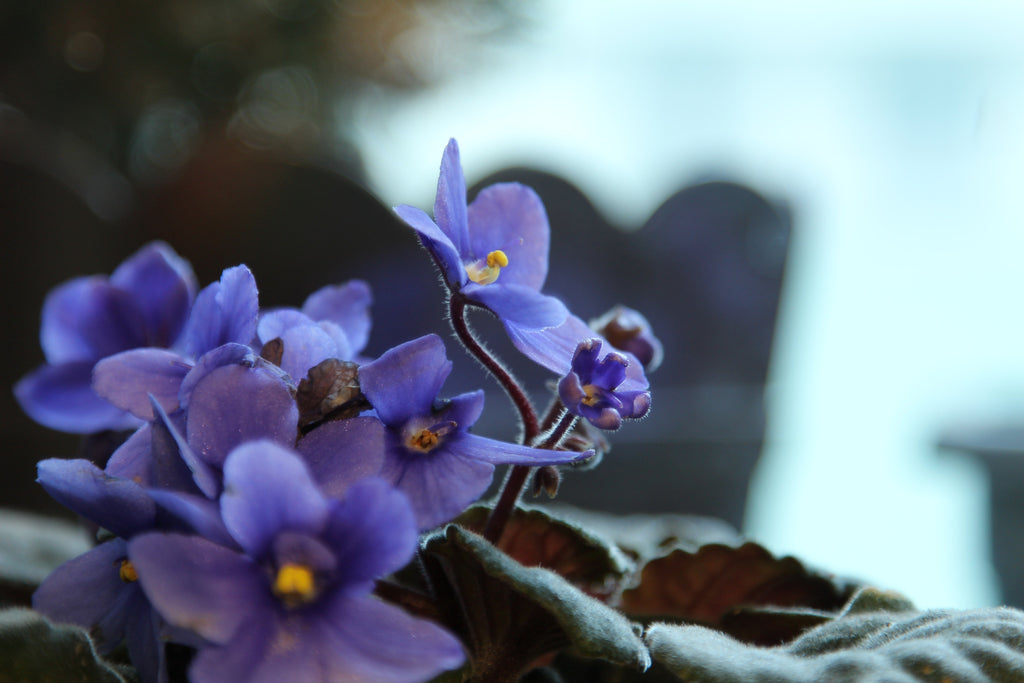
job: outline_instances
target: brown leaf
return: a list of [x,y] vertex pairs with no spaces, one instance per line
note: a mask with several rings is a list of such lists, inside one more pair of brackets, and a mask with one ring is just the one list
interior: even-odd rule
[[[509,521],[497,547],[522,565],[528,567],[542,567],[552,570],[588,594],[606,601],[617,593],[624,581],[632,573],[633,564],[612,545],[594,536],[571,522],[555,518],[544,510],[517,508]],[[459,525],[482,534],[490,508],[478,506],[469,509],[456,520]]]
[[849,596],[850,589],[835,582],[832,578],[811,572],[793,557],[776,558],[761,546],[749,542],[736,547],[719,544],[704,545],[695,551],[678,548],[663,557],[652,560],[643,567],[639,586],[623,593],[622,608],[629,615],[655,618],[672,618],[719,627],[728,615],[748,606],[788,607],[827,611],[839,610]]
[[303,429],[329,418],[335,419],[355,416],[366,407],[360,388],[358,378],[358,367],[355,363],[333,359],[327,359],[309,370],[307,377],[299,382],[296,399],[299,410],[299,427]]

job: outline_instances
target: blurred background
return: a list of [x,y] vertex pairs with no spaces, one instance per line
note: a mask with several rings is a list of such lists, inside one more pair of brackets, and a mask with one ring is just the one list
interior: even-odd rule
[[[253,267],[264,305],[297,305],[318,286],[358,276],[370,280],[376,295],[370,353],[432,330],[446,334],[429,261],[389,210],[397,202],[431,208],[441,150],[457,136],[471,185],[513,179],[533,185],[548,207],[553,232],[549,289],[587,319],[620,302],[643,311],[665,343],[665,363],[652,377],[655,407],[649,420],[612,435],[613,450],[597,470],[567,475],[562,490],[568,501],[620,511],[669,511],[722,516],[778,554],[791,553],[821,568],[907,593],[922,608],[1024,603],[1024,523],[1014,519],[1024,442],[1014,427],[1024,422],[1024,330],[1018,296],[1024,289],[1024,208],[1019,187],[1024,161],[1024,10],[999,1],[680,2],[581,0],[158,0],[141,4],[49,0],[0,4],[0,284],[9,355],[1,380],[8,387],[44,360],[38,344],[39,311],[47,290],[72,276],[107,272],[149,239],[163,238],[192,263],[203,286],[240,261]],[[38,458],[102,451],[102,444],[51,432],[29,421],[6,390],[0,394],[5,473],[0,506],[67,515],[32,482]],[[520,362],[488,320],[478,320],[539,398],[547,377]],[[451,393],[480,386],[479,370],[452,344],[449,355],[460,363],[445,389]],[[509,420],[505,398],[494,390],[479,432],[501,436]],[[993,471],[1008,503],[989,497]]]

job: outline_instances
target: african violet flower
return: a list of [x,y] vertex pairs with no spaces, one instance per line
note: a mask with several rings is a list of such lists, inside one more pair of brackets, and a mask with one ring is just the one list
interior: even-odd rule
[[558,388],[560,398],[569,411],[584,418],[599,429],[614,430],[619,428],[624,418],[638,419],[644,417],[650,409],[650,393],[646,391],[632,391],[619,389],[626,378],[626,370],[630,361],[623,355],[612,352],[599,358],[602,344],[600,339],[590,339],[579,344],[572,360],[571,371],[560,382]]
[[610,343],[614,348],[631,353],[638,359],[647,373],[652,372],[660,366],[663,358],[663,348],[659,339],[655,337],[648,321],[640,312],[618,304],[598,319],[590,321],[590,326]]
[[178,408],[183,382],[195,366],[223,364],[228,357],[239,363],[250,351],[248,345],[255,339],[258,315],[258,293],[254,277],[246,266],[242,265],[224,270],[219,281],[209,285],[199,293],[191,310],[184,333],[185,351],[151,347],[128,350],[106,358],[97,364],[93,372],[93,388],[97,394],[119,408],[146,420],[154,419],[149,396],[154,396],[166,411],[172,412]]
[[109,429],[123,429],[138,424],[138,420],[100,398],[91,388],[92,372],[97,361],[126,350],[141,347],[174,347],[181,339],[196,290],[195,279],[190,266],[165,244],[156,241],[142,248],[118,267],[110,277],[96,276],[77,278],[57,287],[47,297],[42,311],[41,343],[47,362],[16,384],[15,394],[23,409],[37,422],[58,430],[77,433],[89,433]]
[[[360,386],[386,429],[385,456],[380,476],[391,482],[409,497],[421,529],[430,528],[455,516],[485,492],[491,481],[495,465],[508,464],[535,466],[561,464],[585,458],[592,454],[536,449],[486,438],[468,432],[483,410],[484,394],[481,390],[460,395],[446,401],[438,401],[438,394],[452,367],[440,337],[428,335],[389,350],[378,359],[359,368]],[[373,421],[349,428],[348,438],[365,437]]]
[[281,339],[283,353],[276,363],[297,382],[306,377],[308,370],[328,358],[354,361],[366,345],[371,325],[369,310],[372,300],[369,286],[363,281],[353,280],[341,285],[324,287],[308,297],[300,310],[288,308],[269,311],[261,314],[257,329],[258,340],[263,346],[275,339]]
[[542,202],[532,189],[517,183],[501,183],[484,188],[467,207],[466,187],[457,144],[454,139],[449,142],[443,155],[434,209],[434,221],[418,208],[404,205],[395,208],[396,213],[417,232],[440,269],[448,288],[468,300],[492,311],[512,334],[513,329],[538,330],[559,325],[569,312],[558,299],[540,293],[548,271],[549,223]]
[[33,608],[59,622],[72,623],[93,631],[103,654],[111,652],[122,640],[126,641],[129,654],[145,683],[166,680],[162,634],[166,631],[163,621],[153,609],[137,583],[134,568],[128,560],[126,540],[136,534],[157,528],[156,506],[140,485],[132,481],[108,476],[87,460],[48,459],[38,463],[38,480],[55,499],[94,523],[118,536],[67,562],[53,571],[33,594]]
[[298,455],[274,443],[260,441],[241,445],[228,456],[224,466],[225,488],[219,504],[224,523],[239,548],[228,548],[198,536],[153,533],[140,536],[129,542],[129,556],[144,591],[168,622],[193,630],[207,642],[193,662],[189,677],[196,683],[228,681],[420,681],[460,665],[464,658],[460,642],[434,623],[413,617],[371,595],[375,580],[405,565],[417,547],[417,531],[409,505],[402,494],[376,478],[356,483],[340,501],[324,497]]

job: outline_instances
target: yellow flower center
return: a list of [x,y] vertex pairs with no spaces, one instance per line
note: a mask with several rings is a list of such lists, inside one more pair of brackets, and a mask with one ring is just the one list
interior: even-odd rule
[[478,284],[485,285],[495,282],[499,277],[501,268],[509,266],[509,260],[506,254],[500,250],[495,250],[488,253],[485,259],[480,259],[473,263],[465,266],[469,279]]
[[286,563],[279,568],[273,586],[273,593],[288,605],[292,606],[309,602],[315,597],[316,588],[314,575],[312,569],[305,565]]
[[600,398],[600,394],[597,388],[593,384],[588,384],[583,387],[583,389],[586,395],[584,399],[580,402],[587,406],[593,406],[599,402]]
[[440,438],[438,434],[428,429],[423,429],[409,439],[409,447],[426,452],[432,450],[438,443]]
[[136,582],[138,579],[137,573],[132,563],[127,559],[125,559],[120,562],[119,573],[120,579],[126,583]]

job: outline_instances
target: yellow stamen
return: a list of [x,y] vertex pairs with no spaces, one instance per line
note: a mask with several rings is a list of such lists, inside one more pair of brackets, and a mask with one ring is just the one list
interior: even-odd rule
[[467,275],[473,282],[484,285],[493,283],[499,278],[501,268],[509,266],[509,260],[506,254],[500,250],[495,250],[488,253],[486,257],[466,266]]
[[587,406],[593,406],[599,402],[600,398],[600,394],[595,386],[587,383],[583,388],[586,395],[584,399],[580,402]]
[[313,571],[305,565],[286,563],[279,568],[273,585],[273,593],[287,604],[291,605],[309,602],[315,595],[315,581]]
[[428,429],[424,429],[419,432],[410,438],[409,444],[412,448],[424,451],[429,451],[435,447],[439,441],[439,435]]
[[120,579],[126,583],[136,582],[138,579],[137,573],[132,563],[127,559],[125,559],[120,562],[119,573]]

